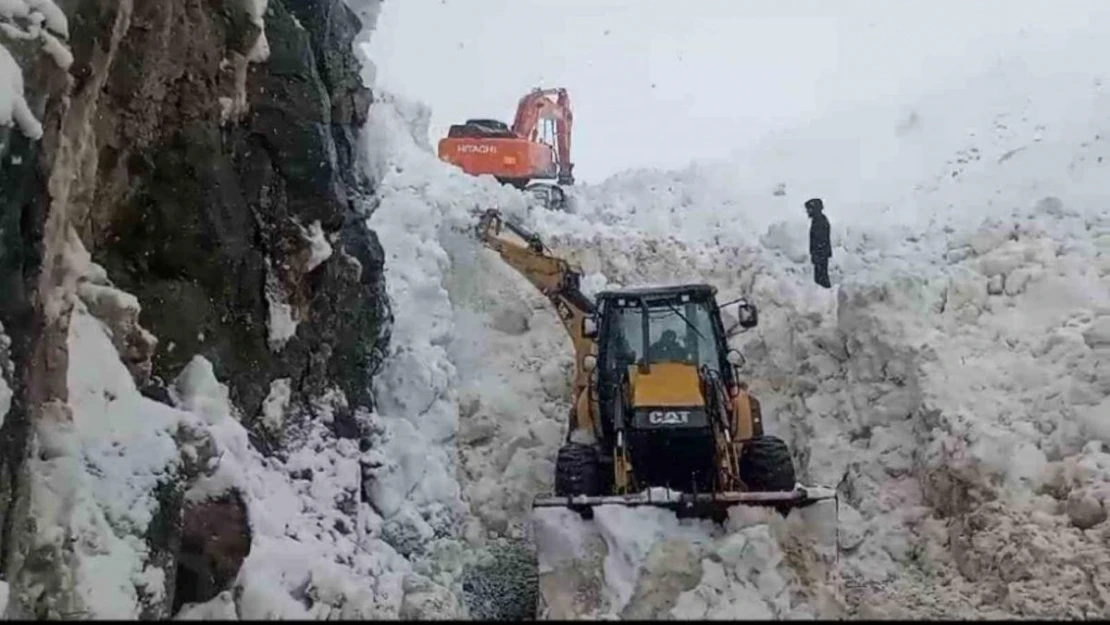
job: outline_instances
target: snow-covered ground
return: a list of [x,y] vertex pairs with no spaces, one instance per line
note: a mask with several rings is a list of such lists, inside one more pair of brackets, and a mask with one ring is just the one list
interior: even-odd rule
[[[544,591],[548,617],[806,618],[819,617],[1105,617],[1110,609],[1110,532],[1105,501],[1110,497],[1110,375],[1110,204],[1106,186],[1110,98],[1092,70],[1045,73],[1076,58],[1101,58],[1097,44],[1077,36],[1061,47],[1002,62],[994,71],[913,103],[837,117],[722,162],[676,172],[634,171],[577,191],[577,213],[528,212],[520,195],[489,180],[470,178],[437,161],[426,140],[427,109],[380,91],[363,138],[365,163],[377,183],[380,203],[370,222],[381,238],[395,321],[392,350],[376,384],[380,410],[358,416],[376,437],[370,450],[332,438],[323,425],[340,394],[319,397],[310,419],[286,413],[287,381],[274,380],[266,416],[274,423],[310,423],[286,457],[266,459],[252,447],[209,363],[197,357],[174,382],[173,408],[142,397],[113,351],[112,331],[133,331],[139,306],[73,246],[79,285],[70,301],[69,404],[39,426],[32,493],[40,556],[71,561],[71,576],[12,584],[12,593],[51,590],[61,614],[131,617],[160,597],[162,575],[141,541],[154,521],[157,485],[189,473],[200,476],[189,501],[237,489],[247,507],[253,545],[231,592],[181,611],[188,618],[415,618],[517,614],[528,609],[534,583]],[[472,237],[473,211],[493,206],[526,220],[555,250],[585,266],[587,292],[610,286],[697,280],[717,284],[722,300],[745,292],[761,307],[761,326],[735,339],[771,430],[790,442],[803,480],[839,487],[839,532],[832,535],[827,505],[788,517],[737,508],[723,527],[653,510],[601,509],[591,523],[563,511],[530,514],[531,497],[551,488],[554,456],[566,430],[571,347],[545,300]],[[803,199],[824,196],[834,231],[834,290],[817,289],[806,261]],[[360,468],[372,478],[368,503],[358,504]],[[539,580],[526,554],[537,548]],[[8,388],[0,375],[0,419]]]

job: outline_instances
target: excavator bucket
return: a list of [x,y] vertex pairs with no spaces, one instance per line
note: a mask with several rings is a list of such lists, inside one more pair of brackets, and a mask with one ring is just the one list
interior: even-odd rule
[[533,502],[533,509],[552,508],[566,508],[576,511],[588,518],[592,516],[592,509],[597,506],[614,505],[636,507],[649,506],[673,510],[679,518],[709,518],[720,519],[727,518],[728,509],[737,505],[767,507],[773,507],[784,513],[795,508],[805,508],[822,501],[837,500],[837,494],[834,489],[799,485],[792,491],[766,492],[679,493],[662,489],[650,489],[644,493],[600,496],[556,496],[552,495],[536,497]]

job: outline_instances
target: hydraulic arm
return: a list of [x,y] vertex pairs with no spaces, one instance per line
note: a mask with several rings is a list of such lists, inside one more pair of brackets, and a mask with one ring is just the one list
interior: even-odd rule
[[[589,403],[589,372],[584,360],[588,357],[596,357],[597,350],[595,339],[586,336],[586,323],[593,321],[594,303],[580,291],[581,269],[553,255],[545,248],[539,236],[508,220],[503,219],[497,209],[489,209],[482,214],[478,226],[478,236],[485,246],[497,252],[505,261],[549,299],[572,342],[575,354],[575,369],[573,381],[574,404],[570,427],[593,427]],[[505,229],[521,239],[523,243],[510,240],[503,235]]]

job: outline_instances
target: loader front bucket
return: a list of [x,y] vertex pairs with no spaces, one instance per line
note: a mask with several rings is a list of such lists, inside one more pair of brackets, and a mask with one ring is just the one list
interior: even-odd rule
[[534,499],[532,509],[560,507],[576,511],[588,518],[592,517],[592,509],[597,506],[612,505],[637,507],[642,506],[658,507],[672,510],[681,518],[712,518],[719,521],[727,517],[729,508],[738,505],[773,507],[785,513],[794,508],[805,508],[821,501],[836,499],[837,493],[832,489],[821,487],[810,487],[798,485],[793,491],[764,492],[730,492],[695,494],[669,491],[619,495],[599,496],[541,496]]

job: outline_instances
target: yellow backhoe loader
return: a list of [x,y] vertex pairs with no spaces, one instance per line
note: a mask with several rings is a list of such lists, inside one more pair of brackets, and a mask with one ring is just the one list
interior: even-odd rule
[[[581,270],[547,250],[538,236],[502,217],[496,209],[483,212],[478,223],[478,238],[548,297],[571,339],[575,352],[573,394],[566,441],[557,454],[554,494],[535,498],[533,508],[562,507],[573,509],[589,519],[598,505],[655,506],[671,509],[683,517],[727,519],[727,509],[738,504],[774,507],[784,512],[835,497],[835,490],[798,485],[789,449],[780,438],[765,434],[759,401],[749,393],[737,370],[744,360],[739,352],[728,348],[727,337],[758,324],[758,309],[743,298],[718,306],[715,287],[705,283],[601,292],[593,301],[579,290]],[[721,309],[735,304],[738,324],[726,330],[722,324]],[[521,239],[513,241],[505,231]]]

